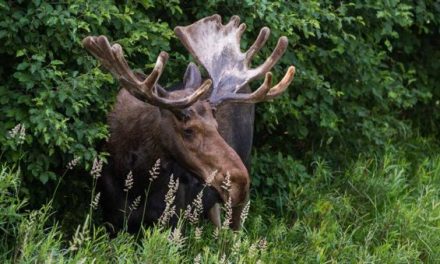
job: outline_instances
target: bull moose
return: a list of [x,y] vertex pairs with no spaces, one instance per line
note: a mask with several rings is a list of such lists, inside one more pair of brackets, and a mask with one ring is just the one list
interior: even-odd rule
[[[168,59],[168,53],[161,52],[152,71],[148,76],[132,71],[125,60],[121,45],[115,44],[111,45],[105,36],[84,38],[83,44],[120,83],[122,87],[118,95],[115,105],[108,118],[111,135],[107,145],[110,158],[99,184],[102,194],[105,218],[115,227],[120,228],[125,217],[126,199],[130,204],[137,197],[148,200],[146,208],[141,208],[128,216],[128,231],[136,231],[141,224],[149,225],[158,220],[165,207],[164,199],[171,175],[178,178],[183,184],[179,186],[176,196],[177,208],[183,208],[189,204],[199,191],[205,190],[203,208],[216,226],[220,224],[218,202],[230,201],[232,208],[232,228],[236,229],[240,228],[240,215],[249,193],[250,179],[248,171],[250,164],[250,155],[252,144],[254,116],[254,103],[265,101],[273,98],[284,92],[293,80],[295,69],[292,65],[280,82],[276,86],[271,85],[272,74],[269,72],[286,50],[288,42],[286,37],[281,37],[273,52],[262,65],[250,69],[250,63],[255,54],[260,50],[268,38],[270,31],[266,26],[261,30],[254,44],[244,54],[240,50],[240,40],[246,26],[234,15],[226,25],[222,25],[220,15],[214,15],[202,19],[188,26],[175,28],[175,33],[197,62],[203,66],[209,75],[209,79],[202,82],[201,74],[196,64],[190,63],[183,78],[183,83],[171,89],[164,89],[157,83]],[[148,183],[147,172],[159,157],[161,161],[161,173],[151,186],[151,190],[146,194],[145,189]],[[124,181],[128,173],[133,175],[134,186],[128,193],[124,192]],[[252,93],[248,83],[265,75],[264,83]],[[227,192],[221,185],[227,176],[230,181],[230,187]],[[210,181],[210,187],[205,189],[203,183]]]

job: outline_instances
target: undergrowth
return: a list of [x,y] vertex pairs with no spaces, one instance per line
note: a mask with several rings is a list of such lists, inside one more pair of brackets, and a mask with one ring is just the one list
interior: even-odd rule
[[326,160],[318,160],[311,165],[315,170],[307,182],[300,184],[286,182],[289,188],[289,194],[282,213],[275,213],[262,196],[252,197],[252,205],[244,228],[237,233],[227,229],[216,230],[210,223],[204,223],[196,227],[183,223],[174,231],[160,226],[143,230],[138,237],[122,232],[115,239],[110,239],[105,229],[87,216],[73,235],[66,236],[57,221],[51,216],[54,212],[50,202],[38,210],[24,211],[26,201],[17,196],[21,177],[19,169],[2,166],[0,176],[0,230],[5,233],[0,238],[0,257],[2,262],[30,263],[224,263],[431,263],[440,262],[440,157],[428,141],[420,140],[416,144],[398,145],[389,145],[384,152],[373,157],[359,156],[343,171],[332,171]]

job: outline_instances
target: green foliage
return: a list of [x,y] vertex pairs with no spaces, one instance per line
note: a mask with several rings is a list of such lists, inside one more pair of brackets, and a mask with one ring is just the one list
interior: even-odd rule
[[[168,50],[172,32],[165,22],[151,22],[136,5],[120,7],[109,1],[76,1],[71,4],[64,3],[54,4],[43,1],[17,2],[3,2],[0,6],[0,39],[1,45],[0,58],[3,63],[0,67],[0,113],[0,135],[0,140],[5,159],[12,163],[21,160],[21,168],[26,171],[30,181],[37,179],[44,183],[57,177],[54,171],[64,167],[73,157],[80,157],[83,164],[89,164],[98,154],[95,149],[97,143],[106,138],[108,133],[105,124],[105,115],[114,99],[117,89],[111,76],[96,68],[96,61],[87,55],[81,44],[81,40],[86,36],[92,34],[105,34],[119,40],[129,55],[137,58],[133,61],[153,62],[160,50]],[[6,132],[20,122],[26,127],[27,134],[24,146],[28,150],[24,156],[14,155],[17,150],[8,146],[9,139]]]
[[[438,47],[440,6],[432,1],[341,2],[317,1],[298,2],[292,1],[193,1],[187,3],[176,1],[133,1],[124,4],[109,0],[101,1],[76,0],[64,2],[32,1],[0,1],[0,58],[3,63],[0,67],[0,135],[6,135],[8,130],[21,122],[28,131],[23,147],[30,150],[23,156],[11,147],[7,137],[0,136],[3,158],[12,163],[21,161],[21,167],[27,177],[26,184],[39,180],[44,183],[55,179],[67,162],[75,157],[80,157],[83,165],[89,166],[94,157],[98,155],[95,147],[108,136],[104,118],[117,91],[116,84],[108,73],[96,68],[96,61],[89,56],[81,46],[81,40],[88,35],[104,34],[123,45],[130,62],[137,68],[148,71],[160,50],[170,51],[171,59],[161,83],[168,84],[179,81],[189,58],[188,53],[173,35],[172,28],[177,25],[185,25],[205,16],[220,12],[225,21],[233,14],[239,15],[248,26],[242,41],[243,49],[250,46],[262,26],[269,26],[272,30],[272,36],[253,64],[258,65],[269,55],[279,36],[286,35],[291,43],[284,57],[274,69],[276,80],[281,77],[287,66],[294,64],[297,68],[296,78],[288,93],[271,103],[260,104],[257,108],[257,140],[258,154],[255,163],[274,163],[280,155],[295,169],[298,158],[305,159],[307,168],[317,151],[334,160],[344,160],[348,153],[370,150],[383,145],[392,137],[405,137],[411,134],[414,128],[426,133],[437,131],[439,99],[437,74],[440,68]],[[254,171],[261,183],[267,165],[260,165]]]
[[[255,32],[264,25],[270,25],[275,35],[286,34],[292,42],[292,49],[284,56],[281,67],[275,68],[280,72],[289,64],[296,64],[298,71],[294,86],[290,90],[290,96],[259,108],[258,138],[275,134],[280,140],[268,139],[260,142],[265,143],[278,151],[291,152],[296,151],[295,144],[285,144],[285,138],[305,144],[307,150],[316,146],[333,148],[342,144],[359,149],[362,143],[371,142],[381,145],[385,143],[384,139],[390,136],[408,133],[408,124],[398,117],[401,111],[413,107],[419,102],[424,102],[432,96],[431,91],[417,87],[415,82],[417,73],[401,61],[394,58],[394,53],[399,51],[392,49],[395,41],[397,46],[399,34],[397,30],[409,31],[414,24],[412,18],[412,6],[396,2],[383,4],[378,2],[374,4],[348,3],[331,4],[325,1],[310,1],[306,3],[288,3],[257,1],[247,1],[247,5],[240,6],[250,32]],[[268,46],[273,46],[277,38],[270,38]],[[263,59],[269,54],[269,50],[265,51],[259,59]],[[431,35],[438,33],[432,30]],[[387,25],[384,30],[383,23]]]
[[[249,218],[240,232],[233,232],[227,228],[216,232],[210,223],[199,223],[200,232],[196,236],[196,226],[181,225],[175,230],[157,227],[144,230],[137,236],[121,233],[115,239],[110,239],[102,226],[92,225],[88,215],[70,236],[62,232],[58,225],[50,221],[51,208],[50,204],[29,212],[20,212],[16,188],[20,173],[4,168],[1,173],[0,228],[15,237],[0,236],[0,261],[20,263],[43,263],[47,262],[64,263],[92,262],[101,263],[145,263],[239,263],[318,263],[438,263],[440,257],[440,158],[436,144],[431,140],[419,140],[411,144],[399,145],[387,145],[384,154],[373,157],[360,157],[343,171],[333,171],[323,159],[312,164],[314,169],[309,178],[304,178],[301,185],[291,184],[288,188],[285,208],[289,211],[271,213],[270,203],[264,202],[264,195],[258,195],[252,203]],[[425,156],[417,155],[425,151]],[[415,152],[418,158],[413,159]]]
[[[435,262],[439,260],[438,221],[439,158],[432,146],[436,140],[408,144],[403,151],[387,144],[420,135],[437,138],[440,120],[440,30],[440,3],[431,0],[415,1],[280,1],[253,0],[163,1],[141,0],[128,2],[111,0],[99,1],[81,0],[59,1],[0,1],[0,161],[9,165],[0,170],[0,230],[7,234],[0,237],[1,256],[13,256],[17,262],[40,262],[52,258],[60,262],[79,262],[94,258],[103,262],[156,260],[173,262],[191,262],[199,252],[204,262],[217,262],[221,257],[217,251],[224,250],[233,262],[252,263],[258,259],[247,251],[251,244],[266,235],[270,243],[267,251],[258,253],[258,258],[266,261],[331,262]],[[76,177],[64,178],[68,161],[78,158],[82,169],[89,169],[95,156],[105,159],[101,146],[107,137],[106,116],[118,91],[117,84],[82,47],[81,41],[85,36],[102,34],[121,44],[132,67],[148,72],[160,51],[169,51],[171,58],[160,82],[166,86],[178,82],[191,58],[173,34],[172,28],[218,12],[226,22],[232,15],[239,15],[248,26],[242,40],[243,51],[250,46],[263,26],[271,27],[272,35],[253,63],[257,66],[268,57],[279,36],[286,35],[290,42],[287,52],[274,69],[274,81],[279,80],[289,65],[296,65],[297,73],[293,84],[281,98],[257,106],[255,144],[252,171],[252,199],[257,201],[246,233],[238,236],[225,235],[229,242],[221,246],[207,234],[202,245],[191,238],[183,249],[169,243],[167,233],[156,229],[148,230],[140,244],[127,234],[109,241],[102,229],[94,230],[89,220],[76,234],[88,234],[85,244],[74,251],[67,250],[62,229],[76,226],[88,211],[87,193],[92,187],[81,169],[67,173]],[[28,214],[21,212],[25,203],[22,195],[28,196],[33,207],[51,200],[53,184],[62,180],[52,205],[62,217],[59,227],[48,229],[51,206]],[[234,255],[231,248],[237,239],[244,245]],[[61,209],[54,206],[67,200],[71,201]]]
[[0,231],[1,235],[0,244],[0,259],[5,257],[9,252],[5,249],[9,249],[13,247],[15,239],[18,233],[15,227],[22,221],[24,216],[19,211],[24,207],[25,203],[18,195],[20,184],[20,173],[17,171],[10,171],[6,166],[1,166],[0,171]]

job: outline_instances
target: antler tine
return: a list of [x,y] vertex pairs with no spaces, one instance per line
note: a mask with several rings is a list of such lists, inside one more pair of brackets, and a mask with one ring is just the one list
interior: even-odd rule
[[227,94],[221,97],[221,100],[214,102],[214,104],[219,105],[222,103],[227,102],[234,102],[255,103],[256,103],[265,99],[266,94],[270,92],[272,80],[272,72],[267,72],[263,84],[256,90],[252,93],[235,93]]
[[[126,89],[136,97],[144,101],[150,98],[147,94],[143,94],[146,90],[143,84],[148,85],[152,82],[152,79],[157,79],[158,75],[155,70],[142,82],[136,77],[130,69],[124,57],[123,50],[119,44],[115,44],[111,46],[108,40],[105,36],[90,36],[83,39],[83,44],[102,64],[109,71],[117,78]],[[162,66],[168,57],[166,53],[161,53],[158,58],[157,62]],[[156,64],[155,69],[158,68]]]
[[158,98],[162,103],[167,105],[171,105],[174,107],[181,109],[185,108],[193,104],[201,98],[205,93],[209,91],[212,84],[212,81],[209,79],[207,79],[191,94],[183,99],[175,100],[159,97]]
[[282,80],[275,86],[271,87],[272,77],[272,73],[268,71],[265,75],[265,79],[262,85],[256,90],[252,93],[245,94],[241,93],[236,93],[228,94],[222,97],[219,101],[215,102],[216,106],[226,102],[254,103],[265,101],[272,99],[278,96],[284,92],[293,80],[295,72],[295,66],[290,66]]
[[270,34],[270,29],[267,27],[263,27],[260,31],[260,32],[257,38],[253,44],[248,50],[246,53],[246,59],[248,66],[251,60],[254,56],[264,45],[268,39]]
[[282,57],[286,50],[288,45],[288,41],[287,37],[283,36],[281,37],[280,37],[276,46],[272,53],[266,60],[263,64],[259,66],[255,69],[249,70],[255,72],[251,75],[255,75],[248,81],[251,81],[259,77],[269,71],[279,60]]
[[294,78],[295,72],[296,70],[294,66],[290,66],[288,69],[288,70],[283,78],[276,86],[272,87],[268,93],[266,95],[265,100],[269,100],[274,98],[283,93],[288,87],[293,80]]
[[124,58],[122,48],[118,43],[112,46],[110,44],[105,36],[93,37],[95,36],[90,36],[83,39],[83,44],[102,64],[109,71],[118,78],[125,76],[130,77],[130,79],[136,79],[132,72],[127,70],[129,68],[127,63]]
[[[122,86],[128,90],[131,94],[140,100],[144,101],[156,106],[166,108],[172,111],[176,111],[187,107],[194,103],[209,90],[211,84],[210,80],[204,82],[201,86],[188,96],[180,99],[168,99],[166,93],[164,97],[159,96],[157,89],[157,82],[161,75],[169,57],[166,52],[161,52],[158,57],[154,68],[150,75],[143,80],[143,81],[138,78],[129,67],[127,62],[124,57],[122,47],[118,44],[111,45],[105,36],[101,36],[97,37],[93,36],[89,36],[83,40],[83,44],[102,64],[109,71],[118,79]],[[164,90],[160,92],[163,94]]]

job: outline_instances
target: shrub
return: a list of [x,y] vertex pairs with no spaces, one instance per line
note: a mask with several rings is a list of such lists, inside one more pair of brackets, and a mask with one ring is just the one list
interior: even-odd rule
[[20,173],[17,171],[13,171],[2,165],[0,168],[0,231],[2,235],[0,239],[0,259],[6,254],[10,254],[7,249],[13,248],[18,231],[18,227],[24,216],[19,212],[27,202],[18,196],[20,184]]
[[[387,145],[383,154],[366,157],[362,155],[348,166],[345,171],[333,171],[323,159],[315,162],[310,177],[302,179],[302,185],[289,185],[284,209],[295,210],[297,214],[291,214],[287,211],[274,213],[269,209],[272,205],[259,199],[252,200],[249,217],[242,230],[235,232],[223,227],[217,232],[211,224],[198,221],[195,225],[179,225],[173,230],[157,226],[142,231],[136,236],[121,232],[116,238],[110,239],[102,226],[94,226],[90,221],[92,214],[82,219],[81,225],[75,225],[76,232],[69,234],[62,232],[57,222],[49,221],[52,210],[50,204],[39,209],[24,212],[17,209],[20,199],[15,197],[17,180],[20,175],[14,170],[3,168],[0,174],[0,229],[15,236],[0,236],[0,261],[7,263],[50,262],[90,262],[105,263],[109,262],[200,263],[256,263],[260,260],[266,263],[311,263],[322,262],[349,263],[353,262],[386,263],[438,263],[440,256],[440,164],[439,145],[429,140],[419,140],[410,144]],[[418,155],[419,159],[412,159],[413,153],[427,152],[426,156]]]
[[[56,180],[69,160],[79,156],[83,166],[89,167],[94,157],[101,154],[96,151],[109,134],[104,121],[117,90],[116,84],[108,73],[99,69],[96,62],[81,46],[81,39],[88,35],[104,34],[123,45],[133,67],[148,71],[161,50],[170,51],[171,58],[161,82],[168,85],[181,79],[185,66],[190,60],[188,53],[173,35],[172,28],[177,25],[185,25],[205,16],[220,12],[225,21],[233,14],[239,15],[248,26],[243,38],[243,49],[252,43],[261,27],[269,26],[273,33],[265,47],[256,59],[255,64],[259,64],[269,55],[279,36],[286,35],[291,43],[281,62],[274,68],[275,79],[279,79],[290,64],[297,65],[297,75],[293,85],[285,95],[271,103],[262,104],[257,107],[256,142],[257,151],[254,174],[259,188],[264,188],[258,182],[264,181],[268,165],[281,161],[289,163],[284,169],[280,167],[280,180],[294,180],[296,171],[305,176],[303,167],[310,172],[310,164],[317,154],[330,158],[332,167],[358,151],[367,151],[383,145],[391,138],[401,138],[412,134],[415,129],[425,133],[436,133],[438,126],[439,98],[437,74],[440,68],[439,43],[440,5],[432,1],[392,1],[368,3],[360,1],[339,2],[323,1],[213,1],[130,1],[124,4],[113,0],[100,1],[78,0],[66,2],[34,1],[1,1],[0,6],[0,142],[3,154],[2,160],[14,163],[20,160],[20,167],[26,176],[24,184],[32,193],[36,183]],[[23,155],[9,143],[7,132],[19,123],[25,125],[27,133],[23,147],[28,150]],[[285,169],[292,167],[294,174]],[[269,191],[275,187],[264,187]]]

